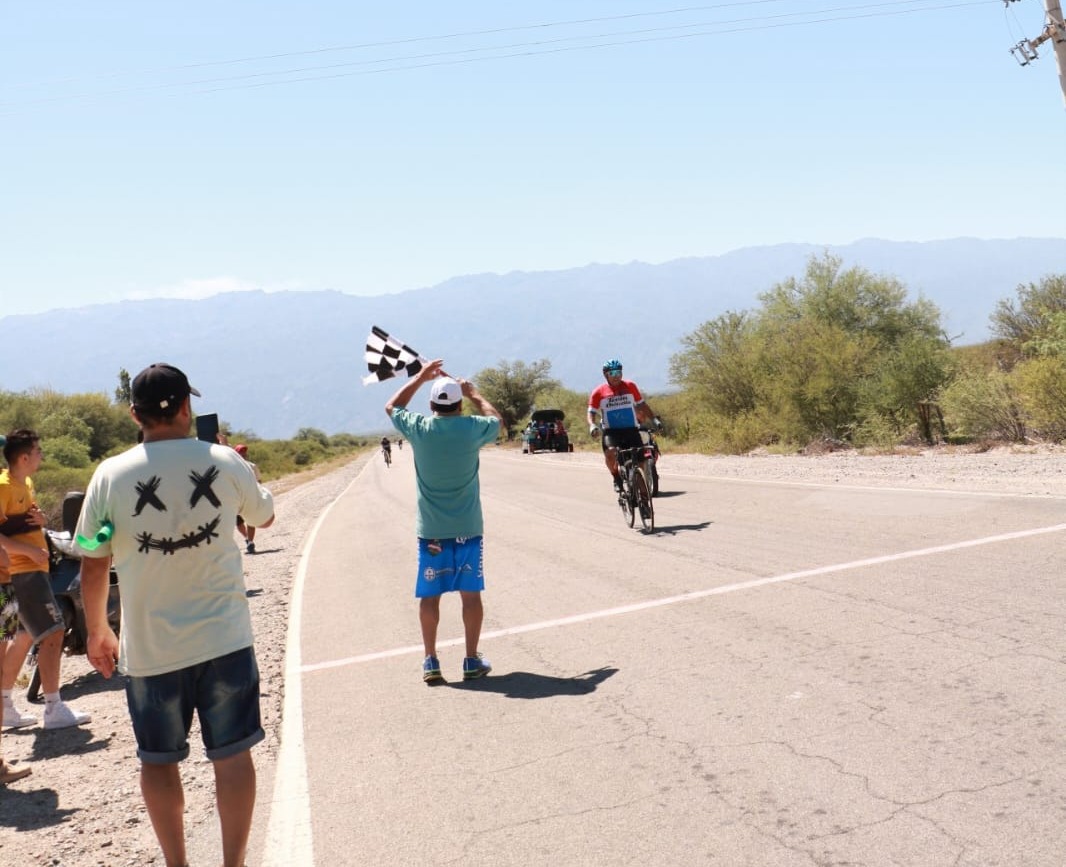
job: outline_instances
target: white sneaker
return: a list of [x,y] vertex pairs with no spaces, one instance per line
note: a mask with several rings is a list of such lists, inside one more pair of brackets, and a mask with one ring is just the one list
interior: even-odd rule
[[3,728],[17,728],[35,725],[37,722],[37,718],[30,714],[24,714],[11,703],[4,702],[3,707],[2,724]]
[[58,729],[70,727],[87,723],[92,719],[88,713],[81,712],[72,708],[62,701],[46,705],[43,718],[43,728],[48,729]]

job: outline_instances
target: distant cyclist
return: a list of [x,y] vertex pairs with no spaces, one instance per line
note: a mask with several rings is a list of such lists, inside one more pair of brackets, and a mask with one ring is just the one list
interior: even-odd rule
[[387,436],[383,436],[381,439],[381,447],[384,460],[387,466],[391,464],[391,443]]
[[603,364],[602,371],[606,381],[590,394],[588,409],[589,433],[594,437],[599,436],[602,428],[602,446],[606,465],[612,476],[615,490],[621,490],[621,481],[618,474],[617,448],[635,448],[643,445],[639,430],[639,423],[650,423],[659,428],[661,424],[650,407],[643,398],[636,383],[622,379],[623,367],[620,360],[613,358]]

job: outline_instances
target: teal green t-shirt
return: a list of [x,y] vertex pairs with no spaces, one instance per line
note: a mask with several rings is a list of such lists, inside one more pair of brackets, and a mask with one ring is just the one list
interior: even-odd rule
[[401,407],[392,412],[392,424],[411,444],[414,454],[418,508],[416,530],[418,538],[437,539],[472,537],[483,535],[483,519],[480,499],[479,476],[479,454],[481,447],[496,440],[499,434],[499,421],[496,417],[474,416],[426,416]]

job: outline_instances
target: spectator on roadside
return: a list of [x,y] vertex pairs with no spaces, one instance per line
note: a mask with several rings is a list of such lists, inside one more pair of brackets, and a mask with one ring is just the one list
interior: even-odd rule
[[37,663],[45,700],[43,723],[44,729],[57,729],[88,723],[92,717],[64,703],[60,697],[60,672],[65,623],[51,587],[49,553],[44,533],[45,516],[38,506],[31,476],[38,470],[43,458],[39,435],[31,429],[17,429],[8,434],[2,451],[8,468],[0,473],[0,533],[5,537],[3,544],[10,559],[11,586],[17,603],[21,627],[6,648],[0,674],[0,694],[2,698],[4,727],[21,727],[37,724],[36,716],[23,713],[15,706],[12,695],[16,679],[32,644],[38,644]]
[[[253,555],[256,551],[254,540],[257,528],[246,523],[241,515],[237,515],[237,528],[246,541],[246,552]],[[257,482],[261,482],[261,477],[257,464],[249,460],[247,457],[248,450],[246,445],[242,443],[235,446],[234,449],[248,464],[252,469]]]
[[[10,561],[0,536],[0,664],[17,632],[19,624],[17,603],[10,581]],[[0,748],[0,784],[9,784],[32,774],[31,767],[14,768],[6,762]]]
[[[423,680],[429,684],[443,680],[436,645],[442,593],[457,591],[461,596],[466,652],[462,665],[463,680],[482,677],[492,669],[478,650],[484,614],[481,594],[484,589],[483,554],[483,521],[479,482],[479,454],[481,447],[498,439],[502,417],[468,380],[448,378],[442,371],[441,359],[428,364],[387,402],[385,409],[394,426],[411,444],[416,476],[418,567],[415,594],[419,601],[419,616],[424,647]],[[407,409],[407,405],[422,385],[433,380],[429,417]],[[462,411],[464,397],[472,402],[480,415],[464,416]]]
[[[82,588],[88,634],[87,652],[90,663],[107,678],[117,669],[126,676],[126,696],[139,756],[141,793],[167,865],[186,865],[183,813],[184,795],[179,765],[189,754],[188,737],[194,710],[199,717],[201,736],[214,772],[224,867],[240,867],[244,864],[255,805],[256,775],[250,748],[265,738],[260,715],[260,685],[240,551],[231,530],[239,513],[256,526],[269,526],[274,519],[272,494],[257,483],[252,468],[230,447],[189,437],[193,421],[190,395],[200,396],[182,371],[168,364],[152,364],[131,382],[132,416],[144,432],[144,443],[102,462],[91,478],[76,532],[90,538],[106,523],[113,527],[110,540],[93,550],[82,550]],[[107,622],[109,560],[113,560],[119,579],[121,602],[121,643]]]

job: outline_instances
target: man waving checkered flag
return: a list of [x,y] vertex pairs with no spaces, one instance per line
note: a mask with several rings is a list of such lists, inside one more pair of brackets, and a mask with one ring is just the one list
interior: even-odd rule
[[416,375],[427,361],[414,350],[375,325],[372,329],[366,341],[365,359],[370,373],[363,378],[364,385],[392,378],[405,371],[408,377]]

